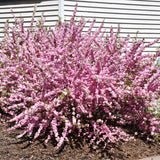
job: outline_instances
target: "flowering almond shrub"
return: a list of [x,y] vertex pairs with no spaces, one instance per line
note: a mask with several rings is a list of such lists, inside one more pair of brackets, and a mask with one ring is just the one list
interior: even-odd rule
[[104,38],[104,33],[100,32],[103,27],[103,23],[97,31],[92,33],[93,22],[86,33],[82,32],[86,22],[83,18],[76,23],[75,20],[76,8],[73,16],[69,23],[63,23],[59,21],[54,29],[47,29],[43,26],[44,22],[43,18],[33,26],[33,20],[29,29],[25,29],[23,25],[23,20],[19,20],[15,18],[15,25],[12,27],[6,24],[5,29],[6,33],[4,38],[0,44],[0,97],[1,123],[6,125],[12,123],[8,130],[12,130],[23,127],[24,131],[19,137],[27,135],[36,138],[42,135],[47,135],[46,140],[46,144],[52,137],[56,143],[55,149],[57,149],[73,134],[78,136],[82,136],[88,140],[90,145],[94,143],[101,144],[106,148],[120,141],[127,141],[132,137],[124,131],[126,127],[136,128],[133,131],[137,134],[141,135],[149,140],[158,141],[160,136],[160,122],[158,118],[154,117],[152,112],[147,109],[150,107],[155,107],[152,101],[159,98],[160,94],[160,67],[155,65],[154,62],[158,55],[158,53],[154,55],[143,55],[144,49],[157,42],[157,40],[149,44],[145,45],[143,39],[129,44],[130,37],[124,38],[118,36],[118,32],[114,33],[112,27],[109,35]]

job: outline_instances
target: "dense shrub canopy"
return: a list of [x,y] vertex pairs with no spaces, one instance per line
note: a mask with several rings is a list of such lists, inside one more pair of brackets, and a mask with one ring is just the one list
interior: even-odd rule
[[148,44],[144,44],[144,39],[129,43],[130,37],[119,37],[119,31],[114,33],[112,27],[108,36],[101,32],[103,23],[97,31],[92,32],[94,21],[86,33],[82,31],[86,23],[84,19],[79,20],[76,24],[75,20],[76,8],[73,16],[69,23],[63,23],[59,21],[54,29],[46,29],[43,25],[45,20],[38,21],[34,27],[32,22],[29,28],[25,30],[23,20],[19,20],[15,18],[15,25],[12,27],[6,24],[5,29],[6,33],[4,38],[0,43],[0,98],[1,120],[5,125],[13,121],[12,126],[9,130],[24,127],[24,131],[19,137],[26,135],[33,136],[35,139],[42,135],[47,134],[46,142],[52,138],[56,141],[56,148],[58,148],[73,134],[77,134],[77,136],[83,136],[89,140],[90,144],[95,143],[104,145],[104,147],[109,146],[122,140],[129,140],[131,137],[127,134],[123,128],[127,126],[135,128],[135,133],[143,136],[149,140],[158,140],[160,133],[160,122],[148,108],[155,107],[152,101],[160,97],[160,67],[153,64],[159,53],[152,55],[143,54],[144,49],[157,42],[157,40]]

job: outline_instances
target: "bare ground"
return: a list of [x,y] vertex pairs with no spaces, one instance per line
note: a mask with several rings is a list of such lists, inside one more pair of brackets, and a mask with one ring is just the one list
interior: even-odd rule
[[116,147],[114,153],[110,153],[106,150],[107,151],[103,151],[100,149],[94,149],[89,147],[86,142],[79,141],[64,144],[63,148],[57,152],[52,151],[54,146],[53,146],[52,142],[49,142],[46,146],[44,143],[42,139],[41,139],[34,141],[28,138],[18,139],[15,137],[22,131],[18,129],[10,132],[5,132],[2,130],[6,129],[2,126],[0,126],[0,159],[3,160],[135,160],[146,157],[160,155],[160,145],[155,143],[149,143],[141,139],[137,139],[136,141],[131,140],[133,141],[123,143],[118,147]]

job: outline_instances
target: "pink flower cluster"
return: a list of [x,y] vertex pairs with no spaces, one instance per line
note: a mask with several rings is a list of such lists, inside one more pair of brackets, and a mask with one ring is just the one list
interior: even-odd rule
[[[19,20],[15,18],[15,25],[12,27],[6,24],[5,29],[6,33],[4,38],[0,43],[0,98],[1,120],[5,124],[12,122],[12,126],[7,130],[12,130],[23,127],[24,131],[19,137],[26,135],[32,136],[36,139],[41,135],[47,135],[46,143],[53,137],[56,142],[56,149],[60,147],[73,133],[88,139],[90,143],[103,144],[105,147],[117,143],[121,140],[125,141],[132,137],[124,131],[125,125],[136,128],[135,134],[140,134],[149,139],[156,139],[160,137],[160,121],[154,117],[151,111],[148,111],[148,107],[154,107],[152,101],[159,98],[160,94],[160,67],[153,64],[159,53],[152,55],[143,54],[144,49],[157,42],[158,40],[146,45],[144,44],[144,40],[140,40],[130,43],[131,39],[129,36],[126,38],[119,37],[119,31],[114,33],[112,27],[110,31],[110,35],[106,36],[102,31],[103,23],[96,32],[91,32],[95,21],[94,20],[87,32],[82,32],[86,22],[84,19],[80,19],[76,24],[75,19],[77,6],[72,18],[69,23],[63,23],[59,21],[54,29],[43,27],[44,20],[38,21],[35,26],[31,25],[28,29],[24,28],[23,20]],[[5,117],[3,113],[10,115]]]

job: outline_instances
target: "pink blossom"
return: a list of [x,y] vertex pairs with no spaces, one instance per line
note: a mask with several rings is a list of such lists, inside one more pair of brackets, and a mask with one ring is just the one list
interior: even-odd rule
[[12,130],[23,127],[24,130],[19,137],[26,135],[33,135],[35,139],[42,135],[47,134],[46,144],[53,136],[57,143],[56,150],[69,138],[70,134],[76,131],[78,136],[82,136],[88,139],[90,144],[96,143],[98,144],[103,143],[105,147],[112,147],[112,144],[117,143],[121,140],[124,141],[129,141],[132,137],[123,130],[126,125],[138,129],[135,133],[154,141],[160,137],[160,123],[159,119],[155,117],[152,111],[149,111],[149,107],[153,108],[156,106],[151,102],[159,98],[160,82],[160,66],[153,64],[158,56],[158,53],[154,55],[144,55],[142,51],[159,41],[157,40],[145,45],[143,44],[144,39],[131,43],[132,39],[129,37],[119,37],[120,27],[116,34],[111,26],[109,35],[105,37],[105,33],[103,30],[103,24],[94,32],[91,31],[94,26],[95,19],[91,24],[87,32],[82,32],[87,21],[81,19],[76,23],[75,21],[77,5],[70,22],[63,23],[59,20],[54,29],[47,29],[43,27],[44,18],[34,26],[34,19],[32,19],[30,28],[26,29],[24,26],[24,21],[19,20],[14,16],[15,22],[15,26],[12,27],[8,24],[5,25],[6,34],[0,44],[0,104],[2,111],[11,116],[0,116],[4,124],[15,122],[8,130]]

